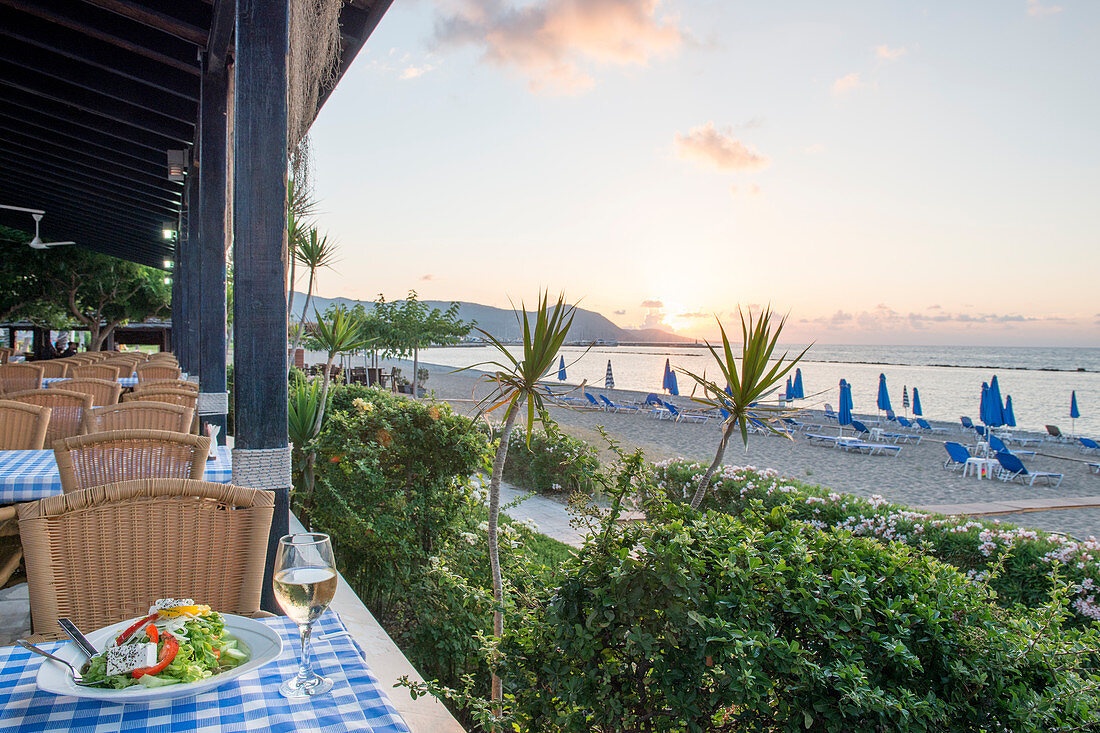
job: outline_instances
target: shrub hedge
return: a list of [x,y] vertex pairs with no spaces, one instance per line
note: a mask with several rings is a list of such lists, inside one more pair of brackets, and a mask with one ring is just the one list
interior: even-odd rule
[[[725,465],[715,475],[701,508],[739,515],[754,502],[760,501],[765,507],[788,506],[792,516],[822,528],[846,529],[856,535],[898,542],[918,548],[955,567],[974,580],[987,580],[1003,605],[1018,603],[1033,607],[1046,602],[1053,586],[1051,565],[1061,563],[1063,577],[1073,584],[1072,606],[1079,623],[1089,623],[1100,618],[1096,595],[1100,592],[1100,543],[1094,539],[1077,540],[1061,535],[1017,527],[994,520],[984,521],[918,512],[876,496],[866,499],[779,477],[776,471]],[[681,458],[655,464],[656,492],[675,502],[689,502],[705,466]],[[990,578],[990,571],[1006,552],[1003,572]]]
[[546,421],[539,430],[532,431],[529,443],[526,431],[522,428],[516,428],[510,435],[508,453],[503,475],[504,480],[523,488],[540,492],[569,493],[579,490],[589,491],[594,487],[594,480],[600,475],[601,467],[598,454],[595,448],[586,442],[565,434],[551,421]]

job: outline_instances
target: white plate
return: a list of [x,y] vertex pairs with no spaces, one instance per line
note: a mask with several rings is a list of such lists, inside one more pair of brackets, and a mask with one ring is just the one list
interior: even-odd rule
[[[149,688],[139,684],[120,690],[76,685],[67,669],[55,662],[44,659],[37,676],[37,686],[41,690],[67,696],[119,703],[145,703],[193,696],[210,690],[250,672],[276,659],[282,651],[282,640],[277,631],[253,619],[229,614],[221,614],[228,633],[243,643],[249,650],[250,658],[246,663],[228,671],[196,682]],[[109,641],[138,620],[136,617],[87,634],[89,641],[99,650],[104,649]],[[67,643],[56,655],[79,669],[87,659],[74,643]]]

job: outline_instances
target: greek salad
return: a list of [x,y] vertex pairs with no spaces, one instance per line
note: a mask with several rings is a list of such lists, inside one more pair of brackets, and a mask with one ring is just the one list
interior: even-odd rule
[[224,672],[248,661],[250,653],[243,643],[226,633],[223,618],[206,605],[196,604],[193,599],[159,599],[149,610],[148,615],[136,621],[117,636],[103,652],[90,659],[82,671],[85,681],[102,682],[107,688],[122,689],[139,684],[150,687],[194,682]]

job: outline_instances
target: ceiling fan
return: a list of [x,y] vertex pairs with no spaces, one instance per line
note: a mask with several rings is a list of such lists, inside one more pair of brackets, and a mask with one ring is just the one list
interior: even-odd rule
[[30,213],[36,224],[34,237],[31,241],[27,243],[32,249],[42,250],[57,246],[73,245],[77,243],[73,241],[67,241],[47,242],[43,241],[39,235],[39,224],[45,213],[43,210],[38,210],[12,206],[0,205],[0,208]]

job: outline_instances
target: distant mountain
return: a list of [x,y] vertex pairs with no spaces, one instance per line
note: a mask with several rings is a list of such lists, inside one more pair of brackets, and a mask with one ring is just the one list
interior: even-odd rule
[[[625,342],[664,343],[690,343],[691,339],[657,329],[625,329],[617,326],[601,314],[595,312],[577,308],[570,334],[570,341],[592,341],[599,340]],[[513,311],[479,304],[459,301],[459,317],[465,321],[476,321],[478,326],[500,340],[513,340],[521,337],[521,329],[517,322]],[[315,308],[323,313],[333,302],[351,308],[360,302],[367,310],[373,307],[372,301],[358,301],[345,298],[326,298],[314,296],[310,304],[311,313]],[[300,318],[306,294],[295,291],[292,312],[295,318]],[[431,308],[439,308],[444,310],[450,306],[450,302],[425,300],[424,304]]]

